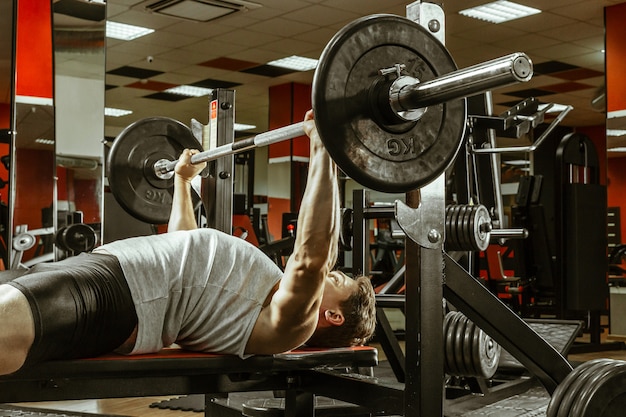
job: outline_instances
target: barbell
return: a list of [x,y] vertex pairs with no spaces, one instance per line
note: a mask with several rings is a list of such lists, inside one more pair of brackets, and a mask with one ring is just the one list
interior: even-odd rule
[[[394,193],[405,192],[422,187],[438,177],[453,161],[461,145],[466,125],[466,97],[515,83],[528,81],[532,76],[532,63],[528,56],[519,52],[459,70],[445,47],[426,29],[411,20],[396,15],[372,15],[356,20],[337,32],[322,52],[313,78],[312,99],[316,126],[325,147],[338,166],[350,177],[365,187],[384,192]],[[107,165],[110,188],[121,206],[141,220],[158,224],[167,222],[171,209],[172,177],[177,157],[184,148],[200,148],[188,127],[177,121],[159,116],[141,120],[130,125],[116,138],[110,150]],[[206,162],[246,150],[304,136],[303,123],[298,123],[196,154],[191,158],[192,163]]]

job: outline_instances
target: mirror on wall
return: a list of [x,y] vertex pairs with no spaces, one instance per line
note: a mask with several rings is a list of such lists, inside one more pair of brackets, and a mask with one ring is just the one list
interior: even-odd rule
[[9,238],[8,242],[10,267],[14,269],[29,265],[40,260],[49,260],[52,252],[53,228],[45,222],[43,212],[53,204],[54,164],[54,124],[51,3],[47,0],[13,2],[14,10],[15,37],[12,45],[15,51],[13,67],[15,80],[15,87],[13,93],[13,115],[10,166],[10,208],[11,218],[8,227]]
[[0,269],[9,268],[8,259],[10,247],[8,243],[10,238],[10,211],[9,207],[10,187],[9,168],[11,156],[10,148],[12,140],[13,111],[14,67],[14,6],[12,1],[1,1],[0,6],[0,163],[0,200],[0,260],[2,264]]
[[55,98],[55,134],[56,194],[55,204],[50,213],[55,229],[56,259],[90,250],[100,242],[103,214],[104,116],[105,35],[106,3],[93,1],[79,3],[56,0],[53,4]]
[[[102,214],[104,112],[105,23],[106,9],[104,1],[37,0],[17,3],[18,10],[17,37],[12,43],[16,48],[14,73],[18,74],[14,97],[14,123],[12,143],[11,183],[12,219],[7,227],[13,233],[7,256],[10,267],[14,269],[31,266],[37,263],[53,261],[91,249],[99,242]],[[2,18],[12,15],[3,11]],[[70,234],[68,227],[74,225],[81,226],[72,228]],[[1,2],[3,7],[12,2]]]

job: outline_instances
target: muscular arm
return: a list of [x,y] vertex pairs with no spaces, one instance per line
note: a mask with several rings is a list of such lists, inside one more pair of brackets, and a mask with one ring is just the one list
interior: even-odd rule
[[191,180],[203,170],[207,163],[191,164],[190,159],[192,155],[198,152],[197,150],[190,150],[186,149],[182,153],[175,168],[174,185],[174,189],[171,214],[168,224],[168,232],[183,230],[191,230],[197,228],[197,223],[195,218],[194,207],[192,199]]
[[315,128],[310,111],[305,118],[305,131],[310,137],[310,158],[307,183],[298,218],[298,227],[294,250],[287,264],[283,278],[270,304],[261,314],[248,345],[248,352],[253,353],[274,353],[259,351],[261,349],[270,349],[275,352],[287,350],[302,344],[311,336],[317,324],[319,309],[323,293],[325,277],[334,265],[337,256],[339,201],[336,166],[326,151]]

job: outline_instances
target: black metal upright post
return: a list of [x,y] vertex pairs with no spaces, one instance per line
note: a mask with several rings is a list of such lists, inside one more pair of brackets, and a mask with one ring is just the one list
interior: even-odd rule
[[[406,194],[406,205],[396,202],[396,219],[407,235],[405,252],[406,262],[405,282],[406,286],[405,326],[406,331],[405,364],[405,401],[404,408],[406,417],[443,416],[444,386],[443,321],[443,252],[445,209],[445,177],[443,173],[439,178],[419,191]],[[417,1],[407,6],[407,17],[427,28],[444,43],[445,37],[444,15],[441,7],[432,3],[424,3]]]
[[[206,208],[207,226],[228,233],[232,233],[233,193],[234,155],[229,155],[210,162],[210,177],[203,181],[202,192],[202,199]],[[234,90],[216,89],[211,100],[217,111],[217,118],[210,117],[210,123],[217,123],[217,130],[210,127],[210,131],[216,132],[216,139],[212,145],[219,146],[234,142],[234,118],[235,94]]]
[[406,246],[406,270],[405,275],[406,289],[405,324],[406,328],[405,361],[405,417],[443,416],[444,385],[443,312],[443,253],[445,206],[445,179],[443,173],[439,178],[419,191],[408,193],[406,197],[406,204],[396,201],[396,219],[407,235]]

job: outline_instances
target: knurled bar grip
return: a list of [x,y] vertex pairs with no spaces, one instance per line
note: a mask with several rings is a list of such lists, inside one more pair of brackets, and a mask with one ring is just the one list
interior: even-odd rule
[[[485,92],[491,89],[530,79],[532,75],[532,63],[526,54],[518,52],[509,55],[455,71],[425,82],[417,82],[404,88],[397,93],[395,97],[389,97],[393,108],[400,107],[406,110],[417,109]],[[280,142],[304,135],[303,122],[294,124],[273,130],[230,144],[225,145],[193,155],[191,159],[191,163],[207,162],[218,158],[247,150]],[[154,169],[157,176],[166,174],[174,170],[177,161],[159,160],[154,165]]]
[[[191,160],[192,164],[211,161],[221,157],[239,153],[244,151],[277,143],[304,135],[303,122],[290,125],[262,133],[250,138],[224,145],[192,155]],[[154,168],[157,175],[163,175],[173,171],[178,161],[174,161],[160,160],[155,163]]]

